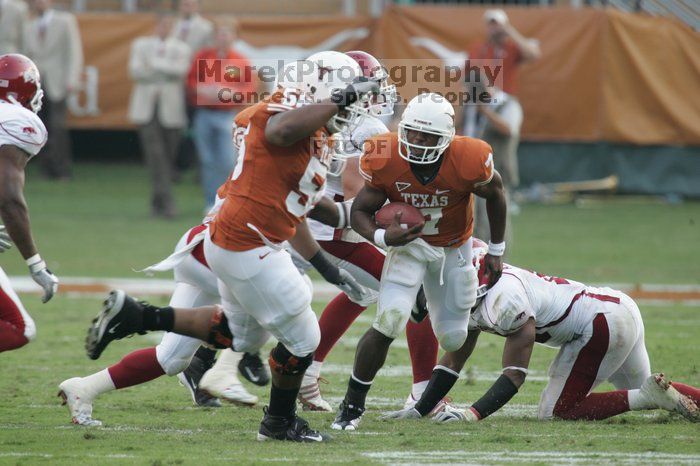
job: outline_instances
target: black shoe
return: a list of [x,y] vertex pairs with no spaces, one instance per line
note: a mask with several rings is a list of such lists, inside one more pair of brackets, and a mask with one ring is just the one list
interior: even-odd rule
[[204,374],[213,366],[215,359],[208,357],[200,357],[201,351],[198,351],[193,358],[187,369],[178,374],[178,378],[182,384],[189,390],[195,405],[202,407],[222,407],[221,403],[219,399],[210,395],[205,391],[199,389],[199,383]]
[[256,385],[260,386],[264,386],[268,384],[270,380],[270,376],[261,359],[259,353],[244,353],[238,364],[239,373],[247,380]]
[[113,290],[103,304],[103,309],[93,321],[86,338],[86,348],[88,357],[94,360],[98,359],[105,348],[111,341],[129,336],[135,333],[143,334],[147,333],[143,329],[143,308],[149,304],[138,302],[121,290]]
[[340,404],[338,413],[334,421],[331,426],[333,430],[345,430],[352,431],[357,430],[363,415],[365,411],[364,407],[356,406],[349,404],[344,400]]
[[427,300],[422,286],[421,286],[417,295],[415,303],[411,311],[410,320],[417,324],[422,322],[428,314]]
[[275,440],[282,440],[298,442],[321,442],[328,441],[332,439],[329,435],[321,433],[310,428],[307,421],[295,415],[291,417],[275,416],[268,414],[267,406],[264,409],[264,417],[261,423],[257,438],[258,441]]

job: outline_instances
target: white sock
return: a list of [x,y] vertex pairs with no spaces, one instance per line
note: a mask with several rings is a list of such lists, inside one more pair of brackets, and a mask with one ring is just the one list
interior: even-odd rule
[[637,389],[629,389],[628,392],[628,400],[629,406],[631,411],[655,409],[657,407],[651,403],[642,395],[641,390]]
[[412,390],[411,392],[413,397],[416,401],[420,399],[423,393],[427,387],[429,380],[425,380],[417,383],[412,384]]
[[316,379],[320,376],[320,373],[323,363],[322,361],[313,361],[309,367],[307,369],[305,373],[305,377],[310,377]]
[[89,376],[82,378],[82,382],[83,386],[88,393],[95,397],[109,391],[115,390],[116,388],[107,369],[102,370]]
[[218,373],[228,378],[233,379],[236,383],[240,382],[237,376],[238,364],[242,357],[242,353],[235,352],[229,348],[220,352],[214,365],[210,371]]

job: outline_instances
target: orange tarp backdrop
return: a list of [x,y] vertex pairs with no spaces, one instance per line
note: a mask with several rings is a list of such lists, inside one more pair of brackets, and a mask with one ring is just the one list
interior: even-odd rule
[[[700,34],[674,20],[618,12],[614,10],[518,7],[505,9],[513,25],[526,36],[538,39],[544,55],[538,62],[521,66],[518,93],[526,114],[523,139],[545,141],[605,141],[638,144],[700,145]],[[430,38],[450,50],[464,50],[484,36],[483,7],[433,6],[389,7],[379,19],[334,17],[274,18],[239,18],[241,39],[256,47],[282,46],[310,49],[346,31],[368,30],[366,34],[356,34],[338,43],[336,50],[365,49],[384,59],[406,63],[442,63],[428,49],[412,45],[412,38]],[[131,83],[126,70],[130,43],[137,36],[151,33],[155,21],[150,15],[79,15],[87,64],[99,69],[99,116],[72,118],[72,127],[127,129],[126,112]],[[399,90],[403,98],[410,98],[419,87],[410,83]],[[433,84],[434,91],[457,90],[458,83],[448,87]]]

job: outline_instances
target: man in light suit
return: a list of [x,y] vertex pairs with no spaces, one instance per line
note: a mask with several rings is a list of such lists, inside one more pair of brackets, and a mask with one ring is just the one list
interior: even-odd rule
[[[197,54],[202,48],[214,46],[215,27],[212,22],[202,17],[199,13],[200,4],[199,0],[179,0],[179,13],[171,32],[171,36],[183,41],[189,45],[193,55]],[[192,124],[195,110],[194,106],[186,103],[187,116],[190,123],[185,132],[178,149],[175,178],[180,179],[179,171],[195,166],[198,159],[197,151],[194,141]]]
[[27,6],[23,1],[17,0],[0,0],[0,55],[11,53],[24,53],[24,29],[28,20],[28,10]]
[[129,120],[139,126],[139,135],[143,152],[151,174],[153,189],[151,203],[153,216],[171,218],[176,216],[175,204],[171,189],[176,151],[183,129],[187,123],[184,96],[184,80],[190,66],[191,52],[187,44],[169,35],[172,27],[172,17],[162,16],[158,21],[154,35],[138,38],[132,43],[129,65],[129,73],[134,82],[129,109]]
[[71,13],[53,10],[51,0],[34,0],[33,5],[36,15],[27,28],[26,43],[26,53],[36,64],[42,76],[42,86],[45,91],[44,105],[39,115],[44,122],[51,136],[41,157],[45,174],[52,179],[69,179],[72,174],[72,149],[66,124],[67,114],[67,96],[79,88],[83,66],[83,52],[79,30],[75,16]]

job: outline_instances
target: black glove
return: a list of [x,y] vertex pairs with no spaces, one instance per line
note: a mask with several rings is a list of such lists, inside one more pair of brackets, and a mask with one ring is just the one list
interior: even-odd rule
[[337,89],[334,91],[331,97],[331,101],[339,107],[339,110],[343,110],[348,106],[353,104],[364,95],[369,93],[378,94],[380,89],[379,82],[363,76],[356,79],[343,90]]

